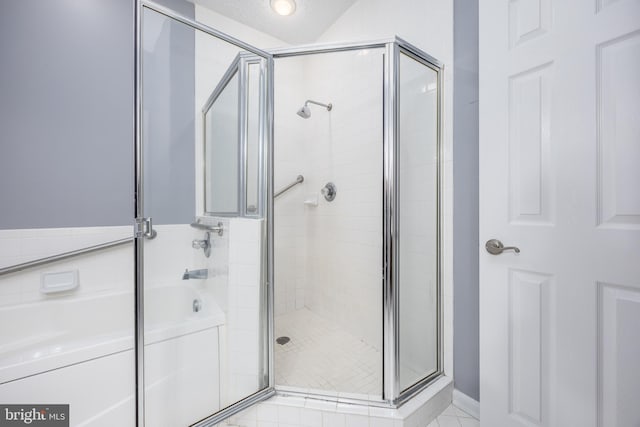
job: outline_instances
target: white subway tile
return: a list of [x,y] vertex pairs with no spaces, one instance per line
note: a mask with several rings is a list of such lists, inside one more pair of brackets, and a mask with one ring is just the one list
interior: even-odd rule
[[346,426],[347,427],[369,427],[369,420],[368,416],[351,414],[346,414],[345,418]]
[[323,427],[345,427],[345,414],[334,412],[322,412],[322,422]]
[[289,406],[280,405],[278,408],[278,422],[281,424],[285,424],[300,425],[301,421],[301,407]]
[[278,406],[268,402],[264,402],[257,405],[257,420],[260,422],[268,421],[273,422],[278,422]]
[[369,419],[370,427],[394,427],[394,420],[389,418],[384,418],[372,417],[370,418]]
[[322,427],[322,412],[318,410],[309,409],[305,408],[301,410],[301,425],[304,427]]

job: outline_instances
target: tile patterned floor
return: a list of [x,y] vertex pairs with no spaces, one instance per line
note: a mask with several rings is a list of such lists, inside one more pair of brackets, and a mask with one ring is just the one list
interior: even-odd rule
[[382,388],[381,372],[382,354],[373,347],[351,335],[330,321],[305,308],[275,317],[275,327],[276,337],[286,336],[292,339],[285,345],[275,344],[275,383],[279,386],[286,386],[305,389],[309,391],[320,390],[324,392],[349,393],[372,395],[380,395]]
[[473,417],[452,404],[436,419],[426,427],[480,427],[480,422]]

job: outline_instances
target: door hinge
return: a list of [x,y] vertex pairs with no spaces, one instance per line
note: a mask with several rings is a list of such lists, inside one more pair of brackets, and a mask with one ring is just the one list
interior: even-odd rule
[[134,237],[139,238],[153,239],[157,236],[157,232],[153,229],[152,222],[152,218],[137,218],[134,227]]

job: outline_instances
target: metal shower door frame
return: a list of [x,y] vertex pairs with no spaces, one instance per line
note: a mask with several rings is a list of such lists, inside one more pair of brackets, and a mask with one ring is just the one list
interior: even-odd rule
[[[444,75],[444,64],[432,56],[397,36],[393,38],[366,42],[302,46],[271,50],[274,59],[297,56],[367,49],[384,49],[383,73],[383,244],[382,265],[383,287],[383,379],[382,402],[340,397],[332,399],[345,403],[366,404],[371,406],[398,407],[444,374],[442,302],[442,210],[444,193],[442,175],[443,148],[442,139],[442,107]],[[398,176],[400,131],[399,127],[400,57],[402,53],[435,71],[438,75],[437,110],[437,220],[437,296],[437,370],[404,390],[400,386],[399,297],[399,271],[398,267],[399,217]],[[309,394],[305,392],[298,393],[288,389],[286,393],[305,395]]]
[[[261,94],[260,104],[263,112],[260,119],[260,136],[259,205],[266,224],[263,233],[261,285],[265,291],[263,305],[267,315],[266,333],[267,337],[266,350],[268,361],[263,361],[268,373],[268,382],[267,387],[230,406],[225,408],[194,424],[198,427],[214,426],[229,417],[275,394],[273,368],[273,341],[274,336],[273,321],[273,220],[273,168],[273,56],[266,52],[149,0],[136,0],[134,4],[135,32],[134,65],[135,69],[134,100],[135,119],[134,124],[135,146],[134,150],[135,190],[134,216],[136,224],[144,224],[144,167],[142,129],[142,24],[142,16],[145,8],[156,12],[176,21],[238,47],[266,61],[265,75],[261,76],[265,84],[265,90]],[[135,252],[135,331],[136,390],[135,394],[136,416],[136,426],[145,427],[144,328],[144,239],[149,237],[143,228],[139,226],[134,240]]]
[[[260,179],[257,188],[257,205],[255,211],[250,212],[247,205],[248,185],[247,172],[249,168],[248,159],[249,143],[248,118],[249,92],[249,66],[254,65],[259,66],[259,88],[267,88],[267,63],[266,59],[255,54],[247,52],[240,52],[233,60],[218,84],[208,98],[201,110],[203,145],[202,149],[203,157],[202,172],[204,193],[203,208],[203,215],[215,217],[239,217],[262,218],[265,212],[264,201],[265,203],[264,175],[265,131],[267,124],[266,116],[267,106],[266,90],[260,90],[258,102],[259,109],[258,158],[259,165],[257,175]],[[238,151],[237,191],[238,197],[237,208],[234,212],[212,211],[207,211],[207,202],[208,186],[206,181],[207,143],[207,135],[206,116],[219,97],[234,77],[238,77],[238,134],[239,138]]]
[[[444,64],[420,49],[397,36],[394,41],[388,45],[392,80],[385,83],[385,89],[390,91],[389,97],[385,104],[385,111],[389,111],[389,117],[385,114],[385,119],[389,119],[393,126],[389,125],[388,136],[391,147],[389,149],[389,180],[393,181],[393,187],[389,192],[390,199],[385,198],[390,209],[388,216],[389,227],[384,239],[392,244],[386,249],[390,252],[385,260],[391,267],[389,274],[389,282],[385,286],[385,316],[393,317],[386,326],[393,331],[392,338],[395,345],[393,351],[393,363],[389,363],[388,370],[394,372],[394,377],[385,384],[385,390],[392,406],[398,407],[426,388],[444,374],[444,363],[442,293],[442,273],[444,269],[442,251],[442,232],[444,191],[442,173],[443,169],[442,165],[444,157],[442,138],[443,117],[442,109],[444,74]],[[436,229],[437,265],[436,278],[436,291],[437,359],[436,370],[404,390],[400,384],[400,327],[399,316],[400,312],[399,295],[402,291],[399,279],[399,257],[398,253],[400,234],[398,185],[399,181],[400,145],[400,128],[399,124],[400,104],[400,58],[402,54],[437,72],[437,120],[437,139],[436,186],[437,190],[436,211],[437,224]]]

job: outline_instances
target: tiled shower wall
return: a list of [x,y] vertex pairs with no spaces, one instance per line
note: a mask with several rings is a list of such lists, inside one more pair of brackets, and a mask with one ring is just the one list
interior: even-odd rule
[[[289,58],[276,59],[276,101],[275,181],[277,189],[292,181],[300,173],[306,180],[275,201],[276,292],[276,315],[305,307],[336,322],[349,333],[380,349],[381,299],[382,181],[382,50],[364,50]],[[319,106],[311,105],[312,116],[305,120],[295,114],[307,99],[334,104],[331,113]],[[337,195],[334,201],[327,202],[319,192],[328,181],[337,186]]]
[[315,107],[311,118],[303,121],[307,157],[308,192],[318,194],[326,182],[333,182],[337,188],[337,197],[331,202],[326,201],[322,195],[318,195],[318,207],[307,207],[305,222],[307,257],[306,305],[313,311],[336,322],[349,333],[381,350],[382,264],[382,175],[383,140],[382,123],[383,108],[382,97],[383,67],[382,50],[368,49],[310,56],[306,91],[311,99],[334,104],[331,113]]
[[296,111],[305,103],[306,96],[303,76],[307,75],[305,61],[295,58],[289,59],[277,60],[275,64],[275,109],[274,186],[276,191],[293,182],[298,175],[303,175],[305,181],[278,197],[274,202],[274,249],[275,311],[276,315],[287,313],[305,307],[307,250],[305,244],[305,214],[308,209],[304,204],[305,195],[309,188],[309,175],[307,153],[311,144],[311,136],[304,135],[305,121],[296,115]]
[[222,358],[225,362],[219,371],[224,378],[221,391],[222,407],[242,399],[260,389],[261,345],[260,332],[262,328],[261,308],[262,284],[261,278],[263,219],[231,218],[229,222],[229,234],[228,262],[229,274],[226,336],[221,345]]

